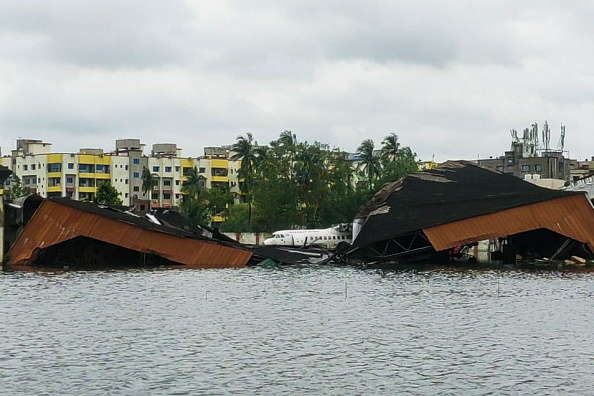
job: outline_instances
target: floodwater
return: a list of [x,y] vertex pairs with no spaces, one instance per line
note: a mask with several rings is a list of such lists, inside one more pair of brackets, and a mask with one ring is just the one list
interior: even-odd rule
[[277,269],[207,270],[150,270],[46,273],[0,273],[0,393],[8,395],[74,394],[78,395],[255,394],[277,395],[322,394],[592,394],[594,390],[594,344],[591,325],[594,321],[594,274],[586,273],[435,269],[429,270],[385,271],[313,266]]

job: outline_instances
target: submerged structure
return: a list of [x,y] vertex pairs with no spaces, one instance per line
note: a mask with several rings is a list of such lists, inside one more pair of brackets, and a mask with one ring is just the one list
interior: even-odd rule
[[123,267],[161,265],[177,265],[189,268],[245,267],[253,257],[252,252],[236,243],[212,238],[207,230],[187,224],[183,227],[161,222],[156,218],[149,219],[109,206],[77,201],[66,198],[54,198],[43,200],[13,244],[9,252],[11,268],[19,270],[39,267],[62,268],[66,266],[74,268]]
[[368,262],[401,262],[425,259],[437,260],[450,258],[453,250],[489,239],[497,241],[500,245],[498,251],[493,252],[494,258],[507,262],[513,262],[519,257],[526,259],[555,259],[574,255],[591,258],[594,251],[594,207],[585,193],[546,189],[524,181],[509,174],[505,174],[467,161],[449,161],[432,170],[414,173],[401,180],[385,185],[358,215],[354,224],[355,239],[346,254],[350,260]]

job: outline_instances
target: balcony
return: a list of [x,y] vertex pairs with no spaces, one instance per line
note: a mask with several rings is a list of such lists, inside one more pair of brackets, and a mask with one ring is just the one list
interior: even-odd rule
[[211,178],[211,182],[219,182],[228,183],[229,181],[229,177],[227,176],[212,176]]

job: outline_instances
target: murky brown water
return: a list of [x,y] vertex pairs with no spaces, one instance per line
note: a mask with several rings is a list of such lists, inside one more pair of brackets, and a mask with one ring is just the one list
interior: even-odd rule
[[0,394],[160,395],[165,394],[490,394],[591,394],[594,387],[594,344],[590,325],[594,322],[594,274],[582,273],[445,270],[385,272],[353,269],[312,267],[307,268],[224,270],[177,270],[0,274]]

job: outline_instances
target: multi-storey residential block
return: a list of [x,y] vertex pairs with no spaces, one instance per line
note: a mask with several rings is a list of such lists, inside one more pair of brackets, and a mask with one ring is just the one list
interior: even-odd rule
[[151,207],[171,207],[178,206],[181,198],[181,192],[183,173],[182,166],[181,149],[174,144],[154,144],[152,148],[151,155],[148,159],[148,168],[152,175],[157,179],[157,183],[151,192]]
[[146,197],[143,196],[142,187],[142,181],[141,177],[143,168],[148,166],[148,162],[143,154],[144,146],[139,139],[120,139],[116,141],[116,150],[110,154],[114,165],[112,169],[112,185],[121,193],[121,197],[124,206],[139,205],[138,209],[142,211],[148,210],[149,206]]
[[[195,167],[204,173],[206,187],[211,187],[211,182],[220,182],[221,178],[209,176],[214,171],[216,176],[223,174],[228,171],[219,167],[227,165],[214,162],[215,170],[211,171],[211,163],[208,157],[203,160],[199,158],[181,158],[181,149],[174,144],[154,144],[149,156],[143,155],[144,146],[139,139],[124,139],[116,140],[116,150],[105,154],[102,149],[80,149],[78,153],[51,153],[50,148],[51,144],[36,140],[19,139],[17,143],[17,149],[12,151],[11,156],[2,158],[2,162],[20,179],[23,186],[44,197],[60,196],[89,202],[96,198],[97,189],[102,182],[110,183],[119,193],[124,206],[133,206],[140,211],[146,211],[155,207],[174,207],[179,205],[182,194],[181,190],[185,174]],[[144,191],[142,175],[145,167],[157,182],[155,186],[148,191]],[[4,186],[10,190],[13,181],[9,178]]]

